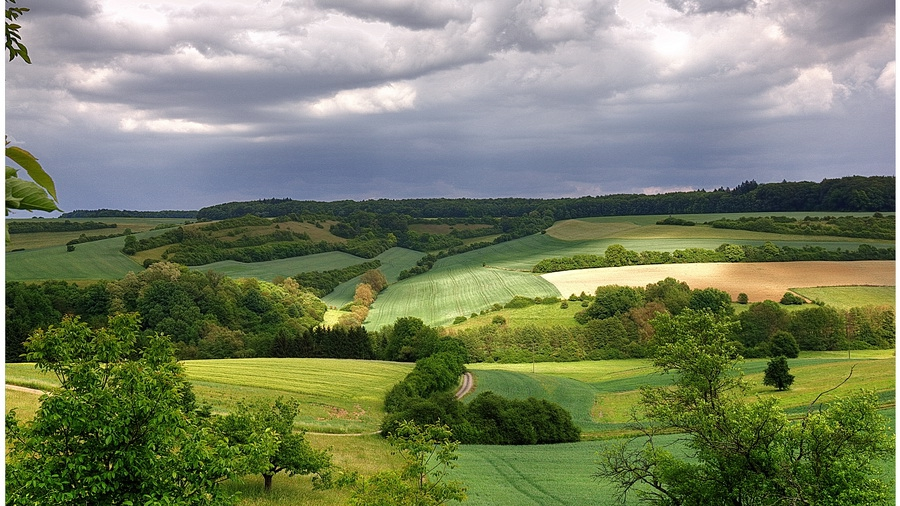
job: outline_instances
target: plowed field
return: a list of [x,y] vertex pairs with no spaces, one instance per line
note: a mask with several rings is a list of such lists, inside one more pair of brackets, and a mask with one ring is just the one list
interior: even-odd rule
[[731,294],[733,299],[740,293],[746,293],[751,301],[779,300],[788,289],[798,287],[843,286],[861,285],[878,286],[896,286],[895,261],[874,261],[840,262],[812,261],[807,262],[672,264],[573,270],[546,274],[541,276],[554,285],[564,297],[583,292],[590,294],[599,286],[609,285],[642,286],[670,277],[685,282],[692,288],[718,288]]

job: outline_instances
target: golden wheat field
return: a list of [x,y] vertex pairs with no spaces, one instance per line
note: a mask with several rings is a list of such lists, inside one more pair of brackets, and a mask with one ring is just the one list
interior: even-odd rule
[[778,300],[791,288],[799,287],[850,286],[896,286],[895,261],[868,261],[846,262],[811,261],[807,262],[670,264],[573,270],[543,274],[543,278],[553,284],[564,297],[570,294],[593,293],[599,285],[643,286],[670,277],[686,282],[691,288],[717,288],[727,292],[735,299],[739,293],[746,293],[751,301]]

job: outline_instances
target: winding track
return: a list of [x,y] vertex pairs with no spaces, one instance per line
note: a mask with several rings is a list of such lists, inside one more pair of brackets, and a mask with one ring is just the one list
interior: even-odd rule
[[462,399],[466,395],[471,392],[474,388],[474,380],[472,374],[469,372],[465,372],[462,377],[462,381],[461,385],[457,391],[455,395],[456,399]]

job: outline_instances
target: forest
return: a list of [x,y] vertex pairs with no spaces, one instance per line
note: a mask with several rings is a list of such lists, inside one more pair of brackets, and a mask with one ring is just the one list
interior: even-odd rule
[[516,217],[530,215],[549,215],[553,221],[596,216],[663,214],[692,214],[738,212],[776,212],[809,211],[860,212],[891,211],[895,209],[895,176],[851,176],[835,179],[824,179],[820,182],[787,182],[758,184],[754,181],[746,181],[731,189],[725,188],[653,195],[625,194],[554,199],[504,198],[484,199],[413,199],[321,202],[280,199],[225,203],[200,209],[195,217],[200,220],[219,220],[252,214],[273,217],[296,213],[325,214],[344,217],[360,211],[382,215],[398,214],[419,218]]

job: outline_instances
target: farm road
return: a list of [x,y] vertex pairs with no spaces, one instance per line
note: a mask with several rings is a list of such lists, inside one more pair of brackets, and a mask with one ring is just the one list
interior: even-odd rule
[[11,390],[29,393],[40,395],[45,393],[44,391],[36,389],[9,384],[6,384],[6,389]]
[[454,396],[458,399],[462,399],[466,395],[471,392],[474,387],[474,380],[472,375],[470,372],[466,372],[462,377],[462,384]]

